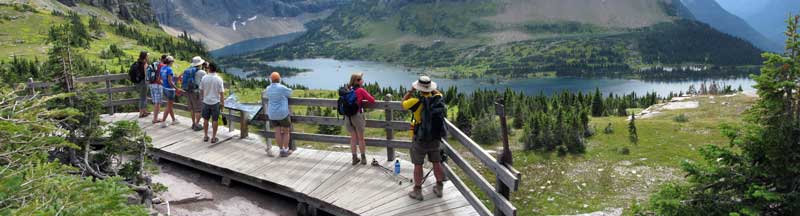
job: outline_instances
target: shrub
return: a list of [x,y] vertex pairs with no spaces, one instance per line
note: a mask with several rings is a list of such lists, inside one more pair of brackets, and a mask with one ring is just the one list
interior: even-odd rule
[[485,114],[476,120],[472,121],[473,128],[472,129],[472,138],[480,144],[487,145],[491,145],[496,143],[500,141],[501,133],[500,127],[498,123],[495,119],[493,115]]
[[673,119],[675,122],[684,123],[689,121],[688,117],[684,114],[682,113],[674,117],[673,118]]

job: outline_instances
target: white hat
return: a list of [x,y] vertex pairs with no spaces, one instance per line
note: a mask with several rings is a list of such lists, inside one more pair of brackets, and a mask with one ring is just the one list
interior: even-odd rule
[[173,56],[167,56],[166,59],[166,63],[173,62],[175,61]]
[[205,62],[200,56],[196,56],[192,58],[191,68],[192,67],[196,67],[203,64]]
[[430,77],[426,76],[420,76],[419,80],[414,82],[412,85],[415,89],[424,92],[432,92],[437,89],[437,83],[431,81]]

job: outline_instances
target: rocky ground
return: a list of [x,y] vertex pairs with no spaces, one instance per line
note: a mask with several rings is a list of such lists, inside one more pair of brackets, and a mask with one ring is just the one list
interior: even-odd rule
[[276,215],[297,215],[296,208],[297,202],[291,199],[256,188],[242,184],[232,183],[230,188],[221,184],[221,178],[195,169],[166,161],[161,161],[159,165],[161,173],[153,177],[153,181],[167,186],[169,190],[157,196],[166,201],[155,206],[158,212],[164,215],[196,216],[211,215],[262,215],[267,216]]

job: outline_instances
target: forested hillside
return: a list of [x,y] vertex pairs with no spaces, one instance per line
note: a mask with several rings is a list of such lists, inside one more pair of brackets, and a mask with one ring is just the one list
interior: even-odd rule
[[[484,76],[522,77],[538,72],[556,72],[560,75],[589,74],[608,72],[630,72],[652,67],[686,65],[724,66],[760,64],[760,50],[745,41],[717,31],[707,25],[695,21],[683,20],[678,17],[680,6],[666,1],[637,1],[633,2],[613,1],[606,3],[579,4],[575,1],[487,1],[401,1],[388,3],[380,1],[355,1],[349,6],[339,9],[326,19],[307,24],[308,33],[289,43],[262,51],[230,58],[226,61],[253,61],[317,57],[326,57],[394,62],[409,66],[430,68],[449,77]],[[548,13],[529,13],[519,8],[526,8],[537,11],[550,8]]]

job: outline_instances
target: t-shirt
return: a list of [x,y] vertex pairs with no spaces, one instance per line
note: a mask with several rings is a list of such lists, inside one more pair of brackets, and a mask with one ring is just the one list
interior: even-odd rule
[[[413,97],[409,99],[402,102],[402,108],[406,110],[410,110],[413,106],[419,102],[419,100],[417,97]],[[414,122],[419,125],[422,121],[421,113],[423,108],[425,108],[421,105],[415,110],[413,110]],[[422,96],[425,97],[430,97],[433,95],[429,93],[423,93]],[[443,95],[441,94],[435,94],[441,96]]]
[[162,67],[161,68],[160,70],[162,82],[165,89],[174,89],[172,85],[170,85],[169,79],[172,78],[174,78],[174,74],[172,69],[170,66],[166,65]]
[[198,70],[195,74],[195,84],[196,82],[199,86],[199,84],[202,80],[203,78],[207,73],[203,70]]
[[279,83],[271,83],[266,90],[266,94],[268,99],[268,103],[267,114],[270,120],[280,120],[284,119],[289,116],[289,110],[288,99],[292,93],[292,89],[289,88]]
[[221,102],[220,93],[225,92],[224,87],[223,80],[215,73],[209,73],[203,77],[199,85],[199,88],[202,92],[201,96],[204,104],[211,105],[217,104]]

